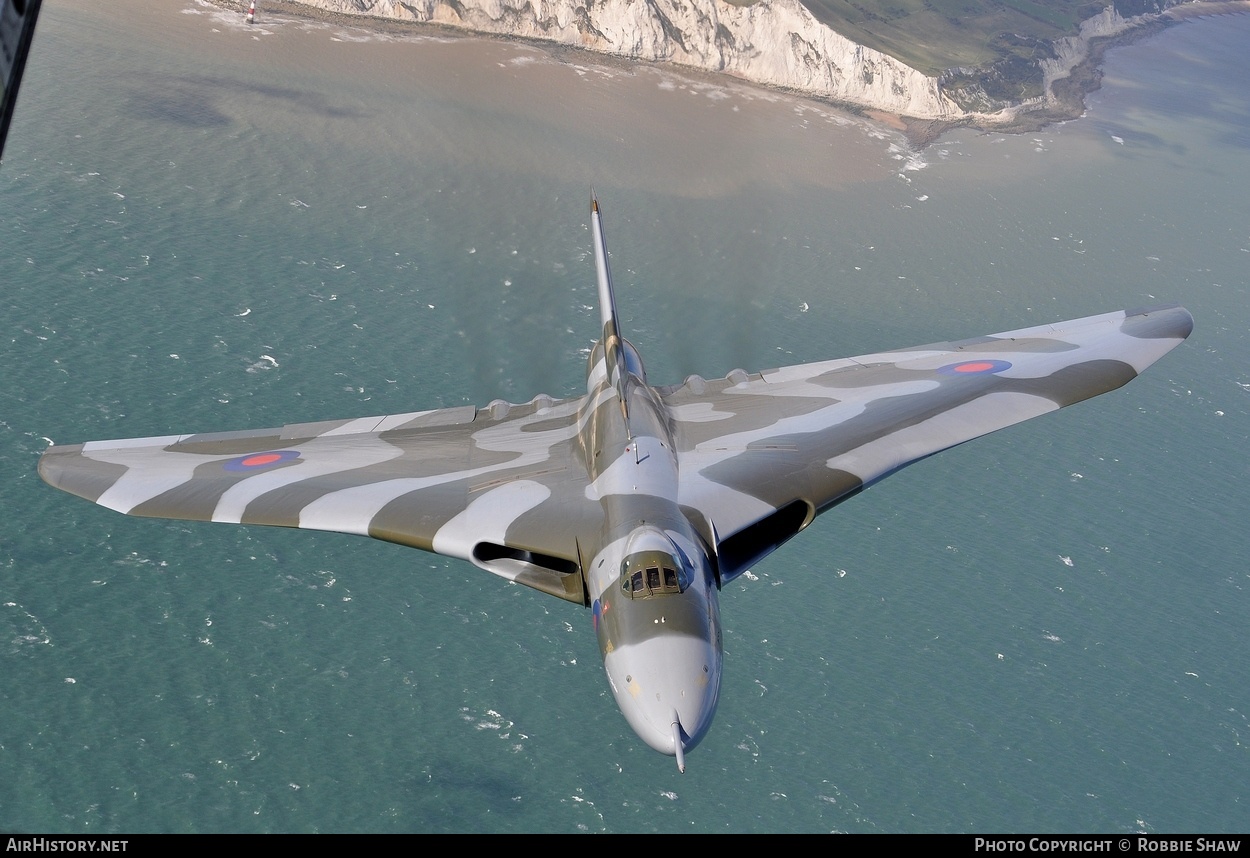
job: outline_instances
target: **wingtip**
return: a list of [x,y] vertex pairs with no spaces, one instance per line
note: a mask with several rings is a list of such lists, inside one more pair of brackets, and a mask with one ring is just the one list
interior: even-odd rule
[[1178,303],[1170,303],[1125,310],[1125,328],[1138,336],[1149,337],[1172,338],[1184,341],[1194,330],[1194,320],[1191,313]]

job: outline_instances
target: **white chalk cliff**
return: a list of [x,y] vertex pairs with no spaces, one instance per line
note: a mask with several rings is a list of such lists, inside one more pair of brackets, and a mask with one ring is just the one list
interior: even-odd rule
[[[1051,44],[1056,58],[1040,60],[1040,65],[1043,73],[1045,89],[1049,92],[1052,83],[1069,75],[1072,69],[1088,55],[1090,39],[1116,36],[1134,27],[1141,19],[1126,19],[1117,12],[1114,7],[1109,5],[1101,13],[1083,21],[1078,35],[1057,40]],[[1140,18],[1153,18],[1158,16],[1149,15]]]
[[298,0],[306,5],[334,12],[439,24],[481,32],[544,40],[630,58],[675,63],[921,119],[957,119],[971,115],[941,91],[938,81],[886,55],[853,42],[818,21],[796,0],[765,0],[740,8],[718,0],[403,0]]
[[[990,96],[977,78],[983,69],[950,69],[951,80],[971,76],[973,82],[944,90],[942,80],[926,75],[894,58],[854,42],[821,23],[797,0],[759,0],[741,8],[720,0],[288,0],[334,13],[437,24],[481,33],[544,40],[620,57],[678,64],[917,119],[1004,128],[1034,110],[1065,109],[1052,91],[1053,82],[1069,76],[1075,67],[1089,57],[1093,40],[1115,36],[1164,16],[1156,12],[1125,18],[1110,5],[1082,23],[1078,34],[1051,42],[1051,57],[1038,61],[1042,95],[1015,103]],[[1216,11],[1250,12],[1250,0],[1185,4],[1180,0],[1157,0],[1160,8],[1205,7]]]

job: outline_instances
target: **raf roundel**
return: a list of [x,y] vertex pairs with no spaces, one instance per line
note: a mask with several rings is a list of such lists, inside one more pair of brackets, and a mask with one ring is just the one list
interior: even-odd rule
[[229,460],[222,465],[224,469],[231,472],[250,472],[269,469],[299,457],[299,451],[285,450],[254,453]]
[[973,360],[947,365],[939,368],[936,372],[946,375],[962,376],[999,373],[1012,367],[1012,363],[1001,360]]

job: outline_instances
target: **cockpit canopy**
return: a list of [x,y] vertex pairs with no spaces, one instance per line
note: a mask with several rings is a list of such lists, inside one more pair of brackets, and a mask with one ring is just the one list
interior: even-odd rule
[[631,537],[627,553],[621,564],[621,590],[634,599],[681,593],[691,584],[692,576],[689,564],[680,550],[665,534],[653,528],[647,528]]

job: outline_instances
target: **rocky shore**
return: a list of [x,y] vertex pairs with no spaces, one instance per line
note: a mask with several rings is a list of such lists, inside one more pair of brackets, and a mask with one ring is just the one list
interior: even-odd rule
[[[810,97],[865,114],[903,131],[914,147],[922,148],[953,127],[971,127],[1004,132],[1031,132],[1051,123],[1079,117],[1084,110],[1084,96],[1100,86],[1102,60],[1108,48],[1153,34],[1160,29],[1195,16],[1250,12],[1250,0],[1201,0],[1172,7],[1163,13],[1123,18],[1110,6],[1083,23],[1080,33],[1053,43],[1053,58],[1041,62],[1045,95],[1009,105],[972,93],[976,108],[970,107],[966,86],[959,102],[945,92],[937,78],[926,76],[893,58],[851,42],[815,20],[797,0],[765,0],[743,8],[716,0],[650,0],[644,3],[551,0],[259,0],[258,17],[275,14],[315,19],[399,34],[438,31],[447,35],[474,35],[532,41],[545,47],[588,51],[622,60],[676,64]],[[245,12],[248,0],[207,0],[216,6]]]

